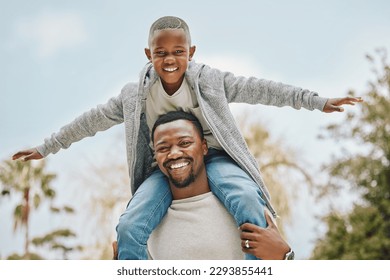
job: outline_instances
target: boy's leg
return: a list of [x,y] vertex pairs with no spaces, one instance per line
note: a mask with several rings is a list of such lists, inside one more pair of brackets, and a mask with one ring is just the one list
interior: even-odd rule
[[117,232],[118,250],[118,259],[148,259],[147,248],[147,241],[151,233],[162,220],[172,202],[172,195],[165,175],[158,169],[151,174],[142,184],[131,199],[125,211],[119,218],[119,223],[116,228]]
[[[248,174],[239,167],[236,162],[229,157],[226,153],[214,150],[210,150],[212,151],[206,156],[205,160],[209,183],[212,191],[219,199],[233,216],[238,226],[242,225],[244,223],[252,223],[264,228],[266,227],[266,220],[264,214],[265,203],[261,196],[261,191],[259,187]],[[257,259],[253,255],[247,254],[245,259]]]

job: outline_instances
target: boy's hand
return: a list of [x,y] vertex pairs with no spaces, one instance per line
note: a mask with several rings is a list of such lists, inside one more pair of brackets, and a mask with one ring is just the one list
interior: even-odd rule
[[35,149],[30,149],[26,150],[20,151],[13,155],[12,158],[14,160],[20,159],[24,161],[41,159],[44,157]]
[[347,97],[343,98],[332,98],[327,101],[324,107],[323,112],[327,113],[338,112],[343,112],[344,110],[344,108],[340,106],[343,105],[355,105],[356,102],[363,102],[363,99],[359,97],[358,98]]
[[[267,211],[264,211],[266,219],[268,226],[267,228],[262,228],[256,225],[248,223],[243,224],[239,229],[242,230],[240,237],[242,241],[241,240],[242,251],[246,253],[252,254],[258,258],[265,260],[283,260],[286,254],[286,253],[290,251],[290,247],[289,246],[282,237],[277,227],[274,223],[272,219],[269,215]],[[246,243],[247,239],[248,241],[249,248],[246,247]]]

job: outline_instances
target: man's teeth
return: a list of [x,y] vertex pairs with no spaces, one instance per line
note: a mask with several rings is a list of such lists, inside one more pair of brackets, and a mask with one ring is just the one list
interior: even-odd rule
[[168,72],[172,72],[178,69],[177,67],[175,68],[164,68],[164,70]]
[[178,164],[174,164],[169,167],[172,169],[177,169],[188,165],[190,163],[176,163]]

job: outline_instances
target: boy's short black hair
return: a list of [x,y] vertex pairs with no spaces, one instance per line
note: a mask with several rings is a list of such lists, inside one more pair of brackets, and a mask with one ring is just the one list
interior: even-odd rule
[[152,129],[151,136],[152,141],[154,144],[154,133],[156,128],[160,125],[172,122],[178,120],[186,120],[191,122],[198,132],[201,139],[202,140],[204,139],[204,135],[202,126],[197,117],[190,113],[189,113],[182,111],[172,111],[160,116],[155,123]]
[[152,24],[150,28],[148,42],[149,46],[151,45],[151,41],[155,31],[170,29],[180,29],[184,30],[185,33],[187,38],[188,43],[191,47],[191,38],[189,28],[186,22],[180,18],[173,16],[165,16],[158,19]]

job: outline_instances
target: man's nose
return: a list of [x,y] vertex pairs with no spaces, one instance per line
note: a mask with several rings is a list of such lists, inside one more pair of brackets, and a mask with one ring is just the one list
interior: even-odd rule
[[171,159],[177,158],[182,156],[183,154],[182,149],[181,151],[180,147],[176,146],[172,146],[168,155],[168,158]]

